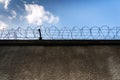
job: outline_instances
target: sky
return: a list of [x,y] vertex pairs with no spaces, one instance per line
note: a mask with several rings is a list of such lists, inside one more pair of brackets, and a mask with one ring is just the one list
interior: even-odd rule
[[0,0],[0,29],[6,28],[17,27],[37,26],[43,25],[45,26],[49,26],[54,25],[58,27],[65,26],[69,27],[76,26],[98,26],[107,25],[111,27],[120,26],[120,0]]

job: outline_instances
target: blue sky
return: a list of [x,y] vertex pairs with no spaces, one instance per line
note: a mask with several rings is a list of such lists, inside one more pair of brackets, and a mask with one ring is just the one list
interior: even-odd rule
[[48,26],[52,25],[61,26],[66,26],[70,27],[75,26],[98,26],[107,25],[111,27],[118,26],[120,26],[120,0],[0,0],[0,29],[3,28],[7,28],[23,26],[24,27],[29,26],[44,25]]

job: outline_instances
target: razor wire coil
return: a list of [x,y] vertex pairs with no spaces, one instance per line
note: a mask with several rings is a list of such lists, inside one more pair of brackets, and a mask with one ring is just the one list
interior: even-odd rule
[[120,38],[120,27],[117,27],[111,28],[108,26],[102,26],[100,27],[96,26],[90,27],[86,26],[82,27],[73,27],[69,28],[65,27],[59,28],[55,26],[48,27],[44,27],[42,26],[40,27],[33,27],[35,28],[31,27],[23,28],[22,27],[7,29],[1,29],[0,32],[0,40],[30,40],[39,39],[40,36],[39,33],[38,29],[42,30],[41,31],[41,35],[42,39],[49,40],[58,40],[56,39],[61,40],[97,40],[101,39],[106,40],[119,40]]

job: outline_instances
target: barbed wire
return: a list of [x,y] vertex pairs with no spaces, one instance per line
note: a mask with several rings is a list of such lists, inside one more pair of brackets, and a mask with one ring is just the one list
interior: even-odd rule
[[0,40],[30,40],[39,39],[40,37],[44,40],[75,40],[73,39],[78,40],[97,40],[101,39],[108,40],[119,40],[120,38],[120,27],[117,27],[111,28],[108,26],[102,26],[100,27],[96,26],[90,27],[86,26],[82,27],[69,27],[71,28],[66,27],[58,28],[60,27],[53,26],[47,27],[41,26],[39,27],[29,27],[25,28],[19,27],[15,29],[16,28],[6,29],[1,29],[0,32]]

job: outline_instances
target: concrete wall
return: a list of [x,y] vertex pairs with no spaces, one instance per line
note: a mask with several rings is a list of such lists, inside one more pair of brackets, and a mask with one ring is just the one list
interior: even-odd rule
[[53,47],[45,46],[1,46],[0,49],[0,80],[120,80],[120,46],[106,46],[108,45],[104,46],[60,46],[51,46]]

